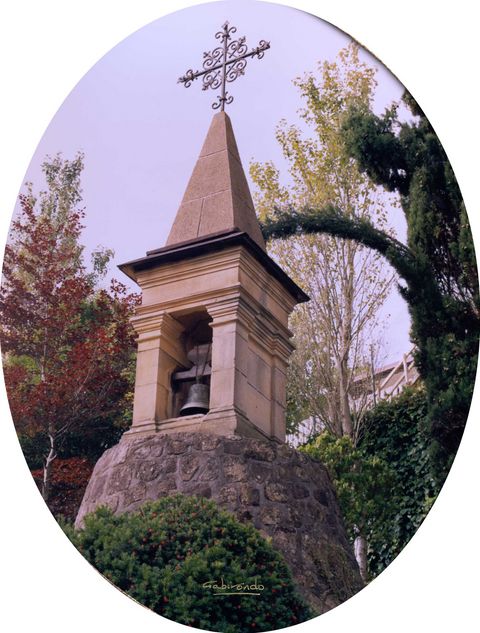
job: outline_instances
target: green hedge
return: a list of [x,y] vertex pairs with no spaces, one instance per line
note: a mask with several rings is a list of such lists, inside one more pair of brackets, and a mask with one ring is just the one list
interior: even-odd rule
[[370,577],[374,577],[384,570],[402,550],[415,533],[433,504],[443,482],[438,480],[432,449],[432,442],[428,428],[428,410],[425,392],[422,387],[406,389],[390,401],[382,401],[367,414],[360,442],[355,447],[349,437],[337,438],[325,431],[300,448],[312,457],[321,460],[328,469],[335,487],[348,533],[352,544],[357,533],[362,534],[368,541],[368,571]]
[[376,457],[386,462],[395,475],[389,495],[390,501],[393,505],[389,517],[381,529],[373,529],[370,535],[369,566],[374,575],[381,572],[401,551],[416,532],[439,493],[443,480],[439,480],[436,472],[435,461],[432,455],[432,442],[427,423],[428,417],[428,407],[425,391],[419,387],[406,389],[398,396],[391,400],[379,403],[369,414],[365,423],[365,431],[358,447],[368,457]]
[[[85,557],[109,580],[133,598],[162,616],[183,624],[224,633],[239,633],[255,631],[268,631],[289,626],[308,619],[314,615],[295,589],[289,569],[281,556],[252,526],[239,523],[233,516],[220,510],[213,502],[198,498],[177,495],[144,504],[139,511],[116,516],[104,506],[85,518],[85,528],[78,531],[68,530],[69,537]],[[229,585],[249,585],[247,589],[240,589]],[[215,595],[219,593],[228,593],[234,595]],[[215,589],[214,585],[224,588]]]

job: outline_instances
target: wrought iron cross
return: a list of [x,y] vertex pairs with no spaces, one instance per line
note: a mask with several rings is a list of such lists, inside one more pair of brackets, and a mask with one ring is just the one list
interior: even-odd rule
[[233,100],[226,90],[226,82],[232,82],[240,76],[244,75],[248,57],[255,57],[262,58],[266,50],[270,48],[270,43],[262,39],[257,47],[248,52],[245,36],[230,42],[232,34],[237,31],[236,27],[230,26],[226,21],[221,30],[215,34],[215,38],[222,41],[222,45],[209,52],[204,52],[203,71],[187,70],[186,74],[178,79],[178,83],[183,83],[187,89],[195,79],[203,76],[203,90],[214,89],[221,87],[221,95],[217,96],[218,100],[211,105],[213,109],[221,108],[222,112],[225,108],[225,104],[230,104]]

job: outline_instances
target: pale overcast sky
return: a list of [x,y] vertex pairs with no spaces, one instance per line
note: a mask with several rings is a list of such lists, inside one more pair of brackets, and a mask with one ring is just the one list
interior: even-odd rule
[[[120,43],[99,61],[80,81],[63,103],[47,129],[33,157],[25,178],[38,188],[41,184],[41,164],[47,154],[61,153],[71,159],[79,149],[85,153],[85,167],[82,178],[83,196],[86,213],[83,241],[88,251],[100,244],[115,249],[115,265],[144,255],[146,251],[164,244],[214,112],[211,107],[217,91],[202,91],[199,80],[186,90],[176,79],[190,68],[201,69],[203,53],[219,45],[214,36],[226,20],[238,28],[235,37],[245,35],[249,49],[264,38],[272,44],[262,60],[249,60],[245,76],[228,86],[234,100],[227,110],[232,122],[246,173],[250,160],[283,162],[273,131],[281,118],[295,123],[301,102],[291,80],[316,69],[320,61],[333,59],[350,40],[347,35],[312,15],[287,7],[247,0],[211,3],[182,10],[149,24]],[[386,360],[395,360],[411,347],[408,340],[409,318],[403,301],[394,291],[384,310],[390,317],[385,339],[388,344]],[[392,101],[400,98],[404,87],[373,57],[364,51],[363,58],[378,69],[375,108],[379,113]],[[394,222],[400,238],[404,233],[402,213],[397,210]],[[119,271],[113,270],[118,279],[128,281]]]

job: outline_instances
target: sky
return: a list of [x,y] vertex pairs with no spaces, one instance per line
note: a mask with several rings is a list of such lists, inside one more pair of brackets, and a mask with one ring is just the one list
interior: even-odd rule
[[[283,160],[275,136],[275,127],[281,119],[298,123],[298,110],[302,105],[299,94],[292,84],[294,78],[317,69],[319,62],[333,59],[350,40],[349,36],[313,15],[283,6],[247,0],[210,3],[176,12],[151,23],[127,37],[95,64],[68,95],[46,130],[35,152],[24,180],[33,182],[37,191],[43,182],[41,165],[46,156],[61,152],[65,158],[73,158],[78,151],[85,153],[85,167],[82,176],[83,202],[86,212],[83,240],[87,254],[99,244],[115,251],[111,273],[129,285],[130,281],[114,266],[142,256],[149,250],[163,246],[214,113],[211,105],[218,91],[203,91],[198,80],[187,89],[176,80],[190,68],[201,69],[203,52],[211,50],[219,44],[214,35],[227,20],[238,29],[234,37],[245,35],[250,50],[263,38],[272,44],[262,60],[248,60],[246,75],[228,85],[229,94],[234,96],[233,104],[227,106],[246,174],[251,160],[263,162],[271,159],[282,168]],[[394,289],[382,312],[388,326],[384,336],[384,362],[394,361],[411,348],[408,337],[409,319],[405,304]],[[381,63],[364,50],[362,58],[378,70],[374,109],[379,112],[402,95],[403,87]],[[404,235],[404,220],[398,210],[391,218],[400,238]]]

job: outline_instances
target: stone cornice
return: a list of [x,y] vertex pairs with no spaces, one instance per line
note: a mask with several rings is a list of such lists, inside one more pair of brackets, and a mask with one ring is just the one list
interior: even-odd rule
[[273,277],[277,279],[292,296],[296,303],[308,301],[309,297],[249,236],[244,232],[234,229],[232,231],[216,234],[206,237],[181,243],[151,251],[145,257],[119,265],[119,269],[136,282],[141,272],[169,263],[192,259],[194,257],[224,250],[239,245],[245,246],[249,252]]

